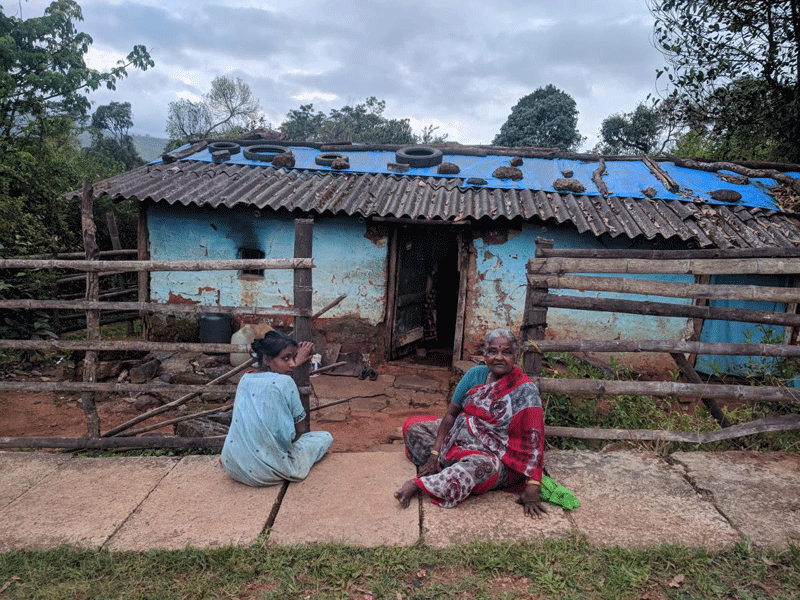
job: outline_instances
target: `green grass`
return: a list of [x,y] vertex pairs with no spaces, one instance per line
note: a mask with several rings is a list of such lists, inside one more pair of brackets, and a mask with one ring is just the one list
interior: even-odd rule
[[336,545],[277,547],[263,541],[247,548],[120,553],[64,547],[46,551],[17,551],[0,554],[0,597],[20,599],[172,599],[231,598],[247,599],[356,598],[362,599],[517,598],[679,599],[700,598],[757,599],[800,597],[800,547],[794,546],[782,551],[756,549],[744,543],[719,551],[668,546],[637,550],[597,547],[578,534],[563,539],[530,543],[472,543],[438,550],[418,544],[409,548],[385,547],[367,549]]
[[[719,425],[702,405],[698,405],[693,413],[684,413],[670,409],[673,399],[636,395],[629,395],[594,397],[590,396],[572,396],[556,393],[542,393],[545,421],[548,425],[583,428],[640,429],[691,432],[707,432],[719,429]],[[663,454],[679,450],[736,450],[773,451],[780,450],[797,451],[800,447],[800,430],[753,435],[711,444],[684,444],[661,442],[616,442],[617,445],[628,445],[647,448]],[[629,369],[622,369],[612,360],[613,374],[609,374],[567,353],[554,353],[548,356],[548,364],[558,364],[560,368],[557,373],[543,372],[543,376],[601,379],[631,379],[635,374]],[[771,406],[759,404],[730,409],[720,408],[733,426],[762,418],[782,414],[800,413],[800,404]],[[583,449],[596,446],[597,442],[567,438],[552,438],[547,441],[555,447],[566,449]],[[754,373],[746,380],[752,385],[775,385],[775,381],[767,381]],[[787,371],[783,376],[792,379],[791,372]]]

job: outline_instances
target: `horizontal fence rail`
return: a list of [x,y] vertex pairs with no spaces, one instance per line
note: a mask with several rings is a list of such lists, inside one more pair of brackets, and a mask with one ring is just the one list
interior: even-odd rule
[[[732,385],[704,382],[693,366],[693,358],[698,355],[752,356],[791,359],[800,357],[800,346],[790,344],[792,331],[800,326],[800,288],[794,283],[800,271],[800,248],[763,248],[748,250],[679,250],[673,251],[578,249],[553,249],[551,241],[538,239],[535,257],[527,261],[527,287],[522,329],[524,369],[537,381],[541,392],[591,396],[614,395],[635,395],[700,398],[723,429],[713,435],[682,432],[645,432],[547,427],[547,434],[590,439],[613,439],[683,441],[701,443],[763,432],[800,428],[800,417],[793,415],[731,427],[716,400],[732,400],[754,404],[770,403],[792,405],[800,403],[800,389],[774,385]],[[617,339],[613,340],[546,340],[547,315],[550,308],[565,310],[591,311],[684,319],[689,327],[690,339],[672,340]],[[675,381],[605,380],[539,377],[543,354],[554,352],[591,353],[665,353],[690,383]],[[783,344],[699,342],[702,324],[707,320],[755,323],[789,328]],[[711,275],[783,275],[792,278],[789,287],[742,285],[715,285],[710,282]],[[714,306],[707,306],[710,300],[781,303],[786,306],[786,312]],[[660,281],[658,276],[693,275],[695,282]],[[639,299],[599,297],[600,293],[643,296]],[[653,297],[678,298],[684,302],[657,302]],[[620,275],[605,277],[594,274]]]

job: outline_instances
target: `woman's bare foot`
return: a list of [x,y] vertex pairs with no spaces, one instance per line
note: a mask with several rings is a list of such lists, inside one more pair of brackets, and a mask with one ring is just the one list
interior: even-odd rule
[[411,499],[420,491],[413,480],[409,480],[393,495],[399,502],[402,508],[406,508],[409,506]]

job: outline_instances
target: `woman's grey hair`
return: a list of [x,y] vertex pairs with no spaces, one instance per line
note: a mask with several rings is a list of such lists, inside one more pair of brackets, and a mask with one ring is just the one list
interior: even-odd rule
[[519,350],[519,347],[517,339],[511,331],[506,329],[494,329],[487,334],[485,338],[483,348],[485,353],[492,342],[499,338],[507,339],[511,344],[513,351],[517,354]]

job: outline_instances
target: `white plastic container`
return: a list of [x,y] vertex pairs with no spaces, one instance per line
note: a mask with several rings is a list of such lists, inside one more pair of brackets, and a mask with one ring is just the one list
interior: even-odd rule
[[[246,324],[232,335],[230,343],[247,345],[249,347],[255,339],[256,333],[252,326],[248,324]],[[252,356],[248,353],[230,353],[230,364],[233,366],[238,366],[246,362]]]

